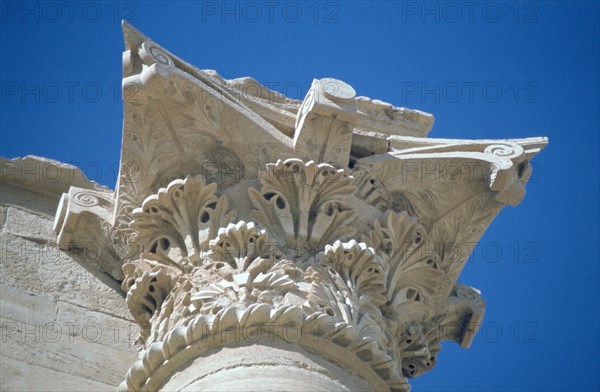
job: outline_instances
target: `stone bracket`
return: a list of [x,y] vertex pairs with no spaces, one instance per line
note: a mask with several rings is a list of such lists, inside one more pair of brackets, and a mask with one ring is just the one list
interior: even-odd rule
[[117,256],[110,231],[112,226],[114,211],[114,201],[112,192],[99,191],[75,187],[71,187],[68,193],[62,195],[54,222],[53,229],[58,236],[57,241],[58,247],[63,250],[79,250],[87,263],[100,270],[107,273],[117,280],[122,280],[123,276],[121,269],[121,258]]
[[294,148],[298,155],[306,161],[312,160],[318,163],[330,163],[344,169],[348,164],[352,142],[352,136],[353,128],[356,122],[356,111],[355,92],[353,88],[344,82],[329,78],[315,79],[303,102],[297,114],[296,127],[294,138]]
[[[525,194],[525,185],[528,181],[532,171],[530,160],[548,144],[547,138],[510,139],[506,140],[472,140],[420,138],[397,136],[389,136],[391,152],[398,160],[420,159],[445,161],[445,167],[460,170],[457,176],[464,177],[461,159],[471,161],[470,167],[479,164],[478,171],[471,174],[473,181],[480,179],[487,181],[490,190],[496,193],[495,198],[499,203],[515,206],[519,204]],[[453,182],[457,180],[447,177],[442,180],[441,176],[437,180]],[[447,169],[445,175],[449,174]]]

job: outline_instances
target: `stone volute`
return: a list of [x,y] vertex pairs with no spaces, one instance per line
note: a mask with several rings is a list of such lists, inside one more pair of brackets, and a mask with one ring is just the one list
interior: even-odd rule
[[477,289],[455,283],[473,247],[504,204],[514,206],[522,200],[531,171],[530,160],[548,143],[545,138],[506,140],[459,140],[426,138],[433,124],[432,115],[357,96],[352,86],[331,78],[314,80],[302,103],[269,90],[249,78],[225,80],[213,71],[197,69],[173,55],[124,22],[123,84],[124,118],[120,172],[114,193],[73,187],[62,198],[54,223],[61,249],[80,248],[92,243],[101,250],[97,267],[121,282],[129,310],[141,328],[140,356],[125,375],[119,391],[181,390],[376,391],[409,391],[408,379],[433,369],[442,340],[452,340],[468,348],[481,323],[486,306]]

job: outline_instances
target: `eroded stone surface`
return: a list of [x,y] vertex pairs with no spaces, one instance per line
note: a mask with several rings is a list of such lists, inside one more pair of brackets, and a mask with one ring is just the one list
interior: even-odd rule
[[[197,391],[206,390],[227,392],[256,390],[259,385],[261,390],[298,392],[313,391],[365,391],[370,389],[369,384],[356,375],[352,374],[337,366],[332,366],[326,361],[291,344],[266,337],[266,341],[257,340],[254,344],[245,344],[235,348],[226,347],[210,352],[196,360],[184,370],[175,374],[164,387],[165,390]],[[280,377],[283,373],[287,377]]]
[[89,377],[80,377],[65,373],[62,369],[58,371],[44,367],[6,357],[1,357],[2,377],[0,377],[0,388],[4,391],[17,391],[28,392],[33,391],[64,392],[68,391],[79,392],[83,390],[90,391],[109,391],[114,387],[109,383],[103,383],[95,381]]
[[[35,157],[29,157],[24,159],[2,160],[2,171],[0,199],[0,318],[1,333],[0,349],[0,389],[8,391],[54,391],[109,390],[119,383],[127,366],[136,358],[135,342],[139,329],[125,310],[124,299],[114,279],[92,267],[94,257],[91,249],[86,257],[75,257],[78,251],[63,252],[57,248],[52,226],[52,216],[57,207],[61,192],[67,191],[71,184],[95,190],[95,185],[82,179],[49,182],[44,172],[50,173],[57,168],[73,174],[81,172],[70,166]],[[27,169],[27,176],[21,176],[20,169]]]
[[20,237],[26,238],[38,243],[44,243],[53,238],[53,234],[52,221],[34,213],[24,211],[14,207],[8,207],[6,211],[6,217],[5,222],[6,228],[5,233]]

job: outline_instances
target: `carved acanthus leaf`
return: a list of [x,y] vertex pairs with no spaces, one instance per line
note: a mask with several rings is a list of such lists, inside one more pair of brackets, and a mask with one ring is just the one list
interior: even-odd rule
[[144,251],[157,255],[168,263],[172,263],[182,268],[188,268],[199,263],[202,252],[207,250],[208,242],[217,235],[219,228],[232,221],[236,214],[234,211],[229,211],[226,195],[216,196],[217,184],[205,184],[203,177],[193,177],[171,181],[167,188],[161,188],[157,194],[147,197],[141,207],[134,210],[131,226],[136,232],[134,239],[136,243],[143,247]]
[[456,280],[470,254],[480,237],[487,228],[492,219],[503,206],[494,200],[494,195],[488,192],[482,192],[471,197],[434,223],[430,232],[430,237],[437,246],[441,261],[439,266],[452,280]]
[[435,251],[435,245],[429,241],[425,229],[414,219],[405,212],[398,214],[392,211],[388,213],[386,225],[382,226],[379,221],[375,221],[370,235],[363,237],[363,241],[373,247],[388,265],[386,292],[388,303],[387,313],[394,319],[398,317],[406,318],[411,316],[413,305],[419,303],[426,305],[435,300],[446,286],[450,284],[439,267],[439,257]]
[[436,362],[436,355],[437,351],[433,352],[430,350],[428,338],[421,323],[414,322],[403,324],[398,337],[401,354],[402,352],[401,360],[402,372],[405,377],[414,378],[432,369]]
[[244,273],[233,275],[230,280],[221,280],[201,289],[192,295],[191,299],[201,304],[200,308],[200,312],[204,314],[215,314],[225,308],[234,306],[245,308],[256,303],[282,304],[284,294],[289,291],[296,290],[296,284],[288,275],[279,273],[271,272],[265,274],[261,272],[253,277],[250,273]]
[[357,243],[354,239],[346,243],[337,240],[333,245],[326,245],[322,260],[326,265],[332,267],[340,276],[346,284],[356,292],[359,297],[363,295],[368,295],[375,304],[382,304],[386,302],[386,284],[387,270],[385,266],[375,254],[375,251],[364,243]]
[[260,222],[277,241],[283,244],[294,244],[303,249],[318,250],[337,239],[347,239],[354,234],[355,230],[350,224],[355,217],[355,212],[347,208],[346,201],[356,190],[351,178],[344,175],[343,170],[336,170],[333,166],[326,164],[317,164],[312,161],[306,163],[295,158],[267,165],[267,172],[260,177],[262,190],[249,189],[250,199],[255,209],[251,215],[256,221]]
[[170,293],[173,287],[173,283],[176,278],[172,272],[168,267],[164,267],[145,260],[137,260],[139,261],[126,263],[123,267],[125,278],[122,284],[123,291],[127,292],[126,301],[127,307],[134,318],[141,328],[141,336],[143,340],[150,334],[151,320],[155,315],[159,313],[164,300]]
[[207,256],[211,262],[222,262],[226,263],[232,268],[240,272],[246,271],[257,258],[270,259],[274,252],[273,248],[269,242],[265,231],[257,228],[253,222],[241,221],[235,224],[231,223],[227,226],[219,229],[217,237],[209,242],[209,246],[210,252]]

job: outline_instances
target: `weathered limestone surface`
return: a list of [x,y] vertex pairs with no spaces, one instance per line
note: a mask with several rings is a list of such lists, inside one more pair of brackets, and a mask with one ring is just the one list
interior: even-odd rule
[[276,391],[366,391],[371,388],[365,381],[347,371],[301,349],[284,341],[272,341],[270,342],[258,342],[233,348],[227,347],[212,351],[194,360],[192,364],[174,375],[164,387],[164,390],[201,391],[206,390],[224,392],[244,390],[249,391],[256,390],[259,385],[261,390]]
[[[140,356],[134,363],[131,345],[101,337],[90,343],[88,334],[75,332],[70,347],[11,341],[6,368],[13,375],[3,382],[19,384],[18,365],[24,362],[47,371],[64,371],[63,358],[72,358],[77,365],[68,368],[70,386],[85,378],[126,391],[182,390],[272,391],[345,390],[409,391],[408,379],[429,372],[436,363],[441,341],[450,340],[468,348],[484,317],[485,303],[477,289],[456,283],[469,254],[490,223],[505,205],[515,206],[522,200],[531,171],[530,160],[548,143],[545,138],[501,140],[463,140],[426,138],[433,125],[433,115],[358,96],[349,84],[330,78],[315,79],[303,101],[286,98],[248,78],[225,80],[215,72],[197,69],[165,50],[132,27],[124,23],[123,83],[124,115],[120,173],[114,192],[83,180],[60,182],[52,187],[31,186],[14,167],[3,188],[2,227],[6,258],[3,262],[3,294],[7,299],[1,317],[29,324],[49,320],[62,324],[71,319],[110,330],[113,320],[128,325],[125,306],[139,327]],[[52,233],[47,213],[59,198]],[[38,246],[39,261],[21,254]],[[34,359],[26,360],[31,353],[44,353]],[[25,309],[40,309],[31,317]]]
[[0,158],[1,173],[0,186],[0,322],[1,326],[0,357],[0,391],[53,391],[112,390],[122,379],[123,371],[136,357],[135,343],[139,330],[125,310],[125,302],[118,285],[112,278],[94,268],[95,256],[91,248],[86,251],[63,252],[57,248],[52,226],[54,214],[61,194],[74,184],[93,190],[98,186],[89,182],[77,168],[42,158],[28,157],[23,159],[7,160]]

